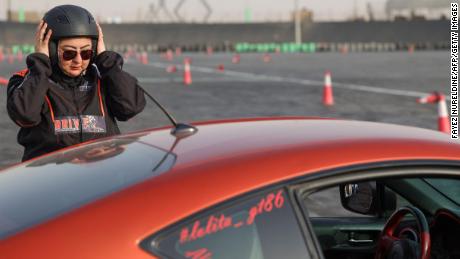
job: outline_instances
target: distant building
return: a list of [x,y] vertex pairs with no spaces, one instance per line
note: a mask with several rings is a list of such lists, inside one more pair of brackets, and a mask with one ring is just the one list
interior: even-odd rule
[[[304,8],[303,8],[297,12],[301,13],[300,14],[300,20],[303,22],[312,22],[313,20],[313,15],[314,15],[312,10]],[[292,12],[292,15],[291,18],[293,22],[295,19],[295,12]]]
[[39,22],[42,18],[43,17],[43,13],[38,12],[34,11],[11,11],[10,14],[10,18],[9,20],[13,22],[18,22],[35,23]]
[[408,19],[414,20],[435,19],[442,19],[446,17],[450,17],[450,2],[459,2],[454,0],[387,0],[386,7],[386,14],[389,19],[401,20]]

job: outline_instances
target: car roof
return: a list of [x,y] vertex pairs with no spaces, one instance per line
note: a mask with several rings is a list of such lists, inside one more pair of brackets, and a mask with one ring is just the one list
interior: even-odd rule
[[[349,152],[347,152],[347,159],[356,160],[392,159],[423,158],[425,153],[430,156],[439,155],[440,159],[449,157],[448,152],[435,152],[418,148],[411,144],[439,146],[456,144],[451,148],[456,148],[460,146],[446,134],[436,131],[419,128],[389,124],[358,121],[325,119],[300,118],[266,118],[231,120],[197,123],[199,130],[197,134],[179,141],[174,148],[174,153],[178,155],[177,166],[186,166],[215,160],[232,159],[247,154],[261,154],[268,151],[282,155],[286,149],[299,148],[307,150],[309,154],[327,158],[329,164],[336,158],[343,157],[344,153],[333,152],[346,148]],[[150,142],[159,145],[165,149],[169,149],[175,138],[169,134],[169,130],[160,132],[153,132],[145,138]],[[327,156],[322,155],[326,150]]]
[[[104,250],[110,258],[124,258],[118,253],[128,252],[134,245],[131,240],[139,240],[191,214],[243,193],[285,180],[320,171],[345,166],[395,160],[440,160],[459,161],[460,145],[451,140],[449,135],[430,130],[379,123],[323,119],[295,118],[267,118],[231,120],[197,123],[198,132],[194,135],[181,139],[177,139],[169,133],[169,128],[144,131],[125,135],[118,138],[138,136],[140,141],[174,153],[176,157],[175,163],[170,170],[119,192],[6,240],[10,245],[27,243],[35,253],[48,243],[53,244],[55,251],[60,251],[69,258],[73,258],[66,251],[74,249],[73,244],[81,242],[81,238],[85,236],[85,243],[79,244],[89,251]],[[112,242],[106,242],[108,232]],[[112,251],[115,243],[118,251]],[[136,256],[143,258],[141,251]],[[38,240],[34,240],[40,236],[47,236]],[[25,168],[27,163],[18,166]],[[117,160],[117,156],[108,159]]]

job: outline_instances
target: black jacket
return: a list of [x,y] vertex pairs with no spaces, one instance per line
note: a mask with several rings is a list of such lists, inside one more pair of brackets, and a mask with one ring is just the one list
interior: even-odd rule
[[90,64],[79,86],[74,87],[53,81],[50,60],[45,54],[35,53],[28,56],[26,61],[28,69],[19,72],[12,76],[8,84],[7,93],[7,108],[10,118],[21,127],[18,134],[18,142],[25,147],[23,161],[55,150],[97,138],[114,135],[120,133],[116,120],[125,121],[142,111],[145,105],[144,92],[138,87],[136,78],[122,70],[123,60],[119,54],[109,51],[105,51],[96,57],[94,63]]

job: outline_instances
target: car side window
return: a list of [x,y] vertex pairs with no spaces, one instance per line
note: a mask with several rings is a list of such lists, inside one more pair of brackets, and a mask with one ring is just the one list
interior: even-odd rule
[[346,210],[341,204],[340,192],[338,186],[333,187],[327,188],[313,193],[305,197],[303,201],[304,205],[307,209],[310,217],[367,217],[364,215]]
[[238,258],[261,259],[296,258],[310,258],[305,243],[301,230],[285,190],[279,189],[255,197],[235,202],[228,206],[202,213],[191,219],[163,231],[148,238],[141,243],[141,247],[162,258],[204,258],[208,259],[215,258],[233,259]]
[[[338,186],[333,186],[313,193],[307,196],[303,199],[304,205],[307,209],[310,217],[373,217],[371,216],[353,212],[346,209],[342,206],[341,201],[340,194]],[[395,194],[396,198],[396,208],[411,204],[406,199],[389,189],[390,188],[385,187],[387,191]],[[385,211],[385,217],[391,215],[395,210]]]
[[[393,212],[395,212],[396,209],[404,206],[413,206],[413,204],[412,204],[403,197],[397,193],[393,191],[388,188],[386,189],[393,193],[394,193],[396,197],[396,208],[395,210],[389,210],[385,211],[384,216],[385,218],[389,218]],[[407,215],[406,217],[411,217],[411,215]]]

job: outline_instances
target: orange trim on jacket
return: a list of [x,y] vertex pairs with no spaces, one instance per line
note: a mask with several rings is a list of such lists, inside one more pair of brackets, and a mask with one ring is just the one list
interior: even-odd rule
[[97,88],[99,100],[100,109],[103,117],[105,117],[105,110],[104,112],[102,97],[101,92],[100,79],[98,79]]
[[48,97],[48,96],[45,95],[45,101],[47,102],[50,112],[51,117],[53,124],[55,121],[54,116],[54,112],[50,101]]

